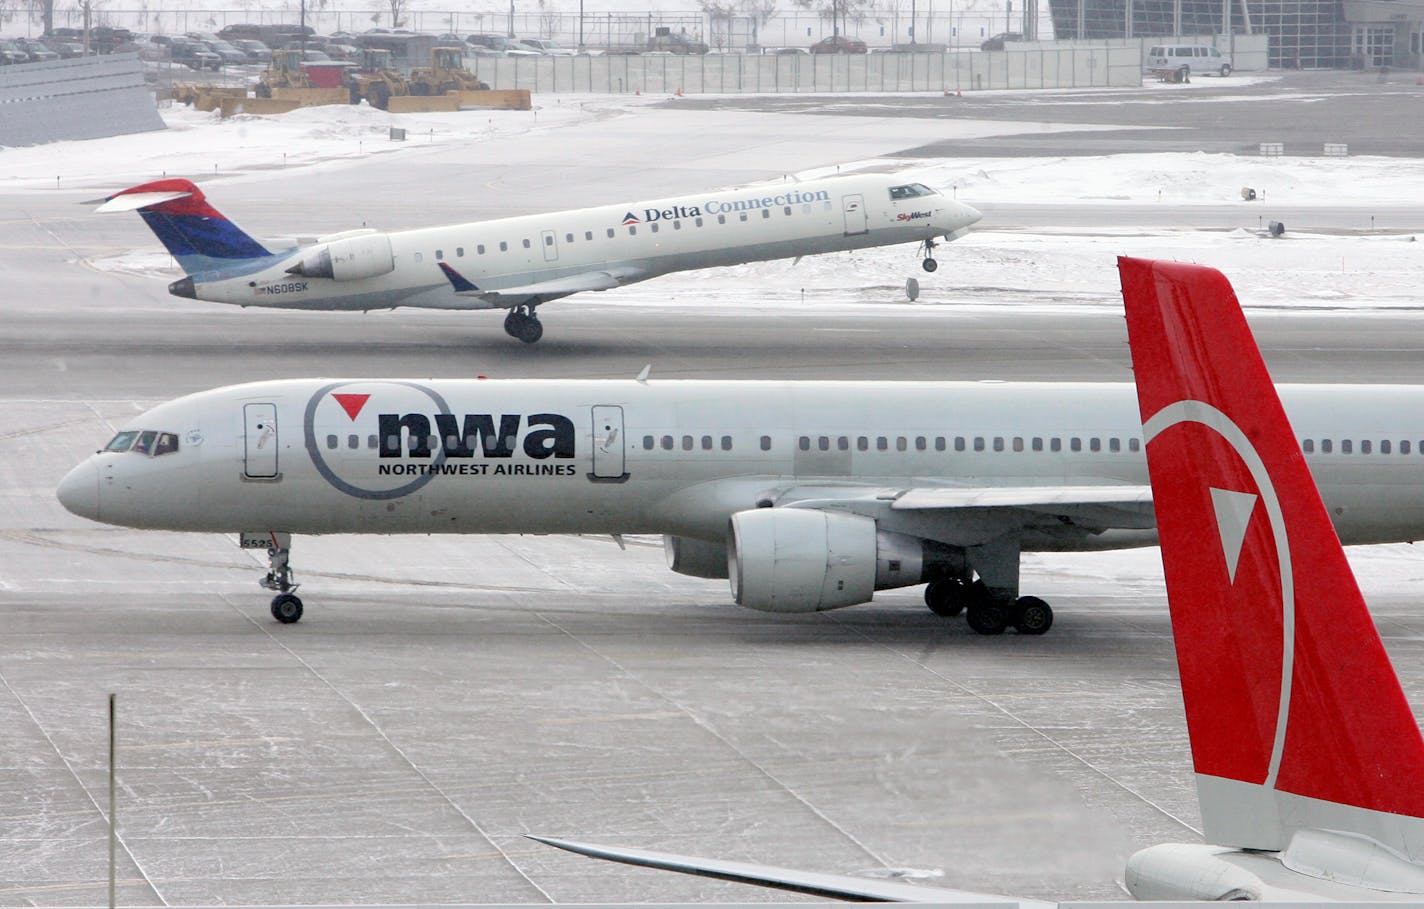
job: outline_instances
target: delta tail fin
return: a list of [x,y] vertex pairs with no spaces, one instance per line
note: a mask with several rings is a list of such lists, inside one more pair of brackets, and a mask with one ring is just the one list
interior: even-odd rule
[[1120,257],[1119,268],[1205,837],[1211,843],[1251,850],[1281,851],[1281,864],[1298,873],[1375,890],[1424,892],[1424,740],[1393,670],[1231,286],[1221,272],[1198,266]]
[[250,261],[271,258],[275,254],[210,205],[199,187],[185,179],[165,179],[136,186],[99,200],[98,212],[136,211],[189,276],[213,272],[240,273]]

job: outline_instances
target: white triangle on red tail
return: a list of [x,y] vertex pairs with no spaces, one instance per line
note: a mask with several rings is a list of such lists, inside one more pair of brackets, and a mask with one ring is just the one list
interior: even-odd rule
[[1236,572],[1247,528],[1258,497],[1254,494],[1238,492],[1211,487],[1210,490],[1221,542],[1230,580],[1234,582]]

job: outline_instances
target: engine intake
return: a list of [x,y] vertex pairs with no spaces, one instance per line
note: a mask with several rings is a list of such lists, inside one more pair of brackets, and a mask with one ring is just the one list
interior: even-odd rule
[[286,270],[288,274],[314,278],[327,278],[338,281],[360,280],[387,274],[394,270],[394,258],[389,236],[380,232],[334,240],[306,251],[300,261]]

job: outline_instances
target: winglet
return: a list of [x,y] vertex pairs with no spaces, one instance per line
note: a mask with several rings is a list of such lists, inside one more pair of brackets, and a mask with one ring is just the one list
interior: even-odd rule
[[1282,862],[1306,874],[1332,872],[1296,867],[1291,857],[1324,832],[1381,845],[1410,864],[1424,857],[1424,740],[1393,671],[1234,293],[1222,273],[1197,266],[1120,257],[1119,267],[1188,726],[1207,841],[1257,850],[1288,850]]
[[480,289],[447,263],[442,261],[437,263],[449,281],[456,293],[478,293]]

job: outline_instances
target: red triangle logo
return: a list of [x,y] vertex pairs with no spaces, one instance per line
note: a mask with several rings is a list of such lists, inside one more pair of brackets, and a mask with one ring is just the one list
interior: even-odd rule
[[333,394],[332,396],[338,402],[348,415],[351,420],[355,420],[370,397],[370,394]]

